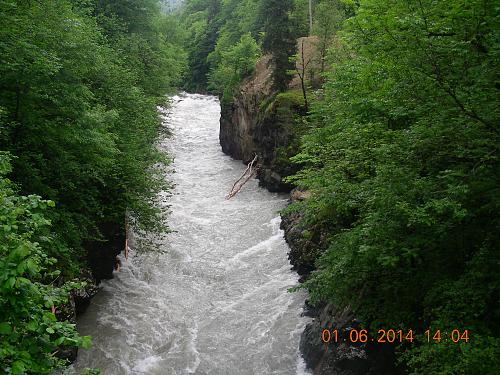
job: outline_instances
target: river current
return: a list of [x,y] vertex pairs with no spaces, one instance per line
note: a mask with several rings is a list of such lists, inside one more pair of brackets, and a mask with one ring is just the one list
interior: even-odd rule
[[298,275],[291,270],[287,257],[288,249],[279,226],[280,222],[278,211],[286,205],[287,196],[270,193],[259,187],[256,180],[251,180],[231,201],[224,198],[245,168],[243,164],[222,153],[218,138],[220,107],[217,99],[210,96],[186,94],[171,98],[171,105],[163,119],[173,136],[159,140],[159,147],[174,158],[172,167],[175,172],[167,176],[174,186],[168,199],[159,199],[161,205],[171,206],[166,223],[174,231],[160,242],[162,253],[143,253],[135,250],[135,241],[131,241],[128,261],[121,257],[122,267],[112,280],[105,281],[88,309],[78,320],[79,333],[93,336],[93,348],[80,351],[73,369],[100,368],[105,375],[138,374],[182,375],[186,374],[211,375],[236,375],[305,374],[304,365],[298,349],[300,335],[308,319],[301,316],[304,294],[288,293],[288,289],[297,284]]

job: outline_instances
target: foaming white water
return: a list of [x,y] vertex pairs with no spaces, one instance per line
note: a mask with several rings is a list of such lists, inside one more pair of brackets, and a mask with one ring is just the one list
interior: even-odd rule
[[174,136],[159,140],[159,147],[173,156],[175,172],[169,176],[176,188],[166,203],[159,199],[160,205],[170,205],[169,227],[175,231],[159,241],[162,252],[157,254],[140,254],[135,251],[136,241],[131,241],[131,249],[128,261],[122,258],[122,268],[113,280],[102,283],[102,290],[93,300],[87,312],[78,321],[80,333],[93,336],[94,346],[89,350],[81,350],[75,367],[76,371],[86,367],[101,368],[106,375],[136,374],[261,375],[307,374],[298,351],[299,338],[307,319],[301,316],[304,295],[286,291],[297,283],[297,275],[291,271],[287,258],[288,249],[279,226],[280,219],[277,213],[286,203],[286,197],[268,192],[258,187],[256,180],[249,182],[237,196],[225,201],[225,196],[235,180],[243,173],[244,166],[221,152],[218,137],[220,107],[216,98],[200,95],[183,95],[171,97],[172,108],[159,110],[163,120]]

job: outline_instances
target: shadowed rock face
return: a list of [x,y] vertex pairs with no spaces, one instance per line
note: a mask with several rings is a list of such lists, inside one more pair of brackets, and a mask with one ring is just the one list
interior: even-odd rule
[[[394,365],[394,354],[392,345],[378,344],[370,342],[353,344],[344,342],[343,338],[348,337],[351,329],[361,329],[350,309],[338,310],[332,304],[327,304],[313,321],[307,325],[301,337],[300,348],[307,366],[313,370],[315,375],[337,374],[342,375],[386,375],[399,374]],[[339,342],[335,343],[331,342],[327,345],[322,342],[321,335],[324,329],[332,330],[336,329],[338,332]]]
[[254,113],[255,109],[246,107],[246,102],[242,99],[237,99],[234,103],[222,105],[220,124],[220,130],[219,137],[222,151],[233,158],[244,162],[248,162],[253,158],[253,154],[257,151],[256,145],[254,143],[252,134],[255,127],[256,119],[251,117]]
[[97,283],[105,279],[109,279],[113,278],[113,272],[117,255],[124,249],[125,239],[125,230],[124,225],[113,223],[104,223],[100,225],[100,231],[104,238],[102,241],[90,241],[85,244],[85,248],[87,249],[87,261],[90,267],[93,276]]
[[[98,291],[97,285],[89,269],[82,269],[81,273],[78,278],[81,281],[85,282],[86,286],[80,289],[71,290],[67,303],[58,305],[55,309],[56,318],[60,321],[67,321],[73,324],[76,324],[76,316],[84,312],[89,305],[92,298]],[[59,346],[57,353],[57,358],[67,360],[72,363],[77,359],[78,348],[75,347]]]
[[232,103],[221,103],[221,109],[220,130],[219,137],[223,152],[238,160],[245,162],[250,161],[258,150],[258,139],[256,143],[254,137],[256,128],[259,121],[259,104],[273,95],[271,76],[272,72],[270,55],[266,55],[257,62],[254,75],[241,86]]
[[[281,226],[285,233],[285,238],[290,248],[289,259],[295,271],[301,275],[300,281],[304,281],[307,277],[315,268],[314,262],[325,249],[326,245],[326,241],[321,232],[315,231],[311,231],[310,228],[305,228],[301,222],[303,216],[302,212],[294,212],[290,213],[282,214],[282,219]],[[292,194],[297,191],[293,190]],[[306,232],[310,234],[306,236]]]
[[[394,364],[394,348],[388,344],[377,344],[372,342],[352,344],[343,340],[349,337],[351,329],[361,329],[352,310],[348,308],[341,310],[331,304],[321,303],[316,306],[311,306],[307,300],[305,306],[305,314],[314,318],[312,322],[308,324],[301,336],[300,349],[308,368],[313,369],[314,375],[329,375],[333,374],[344,375],[388,375],[399,374]],[[285,233],[285,238],[290,248],[289,259],[294,268],[301,276],[300,281],[304,281],[314,269],[314,262],[327,247],[326,235],[319,229],[305,228],[301,221],[303,217],[303,213],[299,211],[282,215],[281,226]],[[322,340],[322,333],[324,329],[338,331],[339,342],[325,345]],[[291,194],[292,202],[309,198],[309,193],[294,189]]]
[[288,157],[292,155],[298,144],[298,135],[294,119],[295,114],[303,112],[302,97],[295,92],[291,94],[277,94],[272,89],[272,69],[270,55],[265,55],[258,62],[253,76],[241,86],[232,103],[222,103],[219,137],[223,152],[234,158],[247,163],[252,160],[255,154],[259,155],[257,177],[260,181],[260,185],[273,192],[289,192],[294,186],[284,182],[283,178],[296,172],[296,167],[288,161]]

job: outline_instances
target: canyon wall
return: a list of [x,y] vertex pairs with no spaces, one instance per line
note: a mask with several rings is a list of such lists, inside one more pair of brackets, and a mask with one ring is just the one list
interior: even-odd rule
[[[291,201],[308,199],[309,193],[294,189],[293,185],[282,179],[299,171],[289,159],[299,151],[300,138],[306,130],[301,119],[306,113],[302,92],[297,87],[297,76],[293,79],[287,92],[283,93],[275,93],[272,89],[272,65],[270,56],[264,56],[258,61],[254,74],[242,84],[232,103],[221,103],[220,142],[223,152],[245,163],[252,161],[254,155],[258,155],[258,177],[260,185],[274,192],[291,192]],[[337,329],[341,335],[347,335],[350,330],[359,326],[351,309],[340,310],[329,304],[324,303],[312,307],[306,300],[304,314],[315,318],[306,327],[301,337],[300,348],[307,366],[317,375],[335,374],[350,375],[383,374],[389,375],[398,373],[394,367],[393,347],[374,344],[370,342],[362,344],[354,344],[343,342],[324,344],[321,339],[322,329]],[[303,216],[301,212],[294,211],[282,214],[282,227],[285,233],[285,238],[290,248],[289,259],[292,266],[301,276],[300,281],[304,281],[314,269],[314,261],[327,247],[326,234],[319,229],[309,228],[302,221]]]
[[247,164],[254,156],[258,154],[258,178],[261,185],[273,192],[289,192],[293,186],[282,179],[296,172],[296,167],[289,162],[289,157],[297,153],[300,134],[300,126],[295,122],[295,117],[304,112],[303,103],[301,93],[295,90],[284,93],[273,93],[271,76],[272,70],[270,57],[268,54],[259,60],[252,78],[245,81],[231,103],[221,103],[220,142],[223,152]]

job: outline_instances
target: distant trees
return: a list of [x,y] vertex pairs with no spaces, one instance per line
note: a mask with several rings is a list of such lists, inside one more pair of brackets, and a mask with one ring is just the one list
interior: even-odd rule
[[310,35],[312,34],[313,30],[313,9],[312,0],[308,0],[308,4],[309,22],[309,31]]
[[210,67],[207,59],[210,53],[214,50],[219,32],[222,22],[220,15],[222,5],[220,0],[211,0],[205,1],[192,0],[186,1],[185,8],[185,24],[188,25],[188,33],[186,41],[186,49],[188,53],[188,68],[189,74],[185,83],[187,89],[195,91],[203,91],[207,89],[208,79],[208,75]]
[[338,0],[322,0],[316,7],[313,29],[313,34],[318,37],[318,41],[317,45],[320,62],[320,71],[322,74],[325,70],[325,66],[327,51],[332,45],[336,33],[341,27],[348,14],[348,9],[343,3]]
[[257,44],[250,34],[250,32],[241,37],[240,41],[226,51],[223,51],[220,56],[221,60],[214,70],[210,71],[208,88],[219,94],[223,102],[231,102],[236,89],[244,78],[251,74],[255,68],[255,64],[260,52]]
[[[302,18],[307,16],[307,9],[300,9],[304,0],[229,0],[222,2],[218,0],[201,1],[197,0],[187,0],[184,9],[182,16],[188,31],[187,42],[190,70],[186,84],[188,89],[204,91],[208,89],[224,96],[225,100],[230,96],[229,92],[245,77],[241,74],[223,79],[222,71],[228,67],[220,66],[225,55],[241,42],[242,36],[249,34],[264,53],[269,53],[273,54],[274,73],[273,78],[275,90],[280,91],[286,90],[290,77],[289,70],[294,68],[288,57],[295,55],[296,45],[296,37],[307,31],[307,25],[301,25]],[[227,83],[229,90],[221,89]],[[251,70],[247,70],[246,74],[250,74]],[[302,28],[298,29],[299,24]]]
[[290,21],[289,14],[293,8],[293,4],[292,0],[262,0],[260,9],[259,16],[263,21],[263,26],[264,36],[262,42],[262,47],[264,52],[268,52],[272,54],[272,60],[274,64],[273,79],[274,88],[279,91],[285,90],[291,78],[288,71],[294,68],[293,63],[289,58],[294,55],[296,50],[296,42]]

